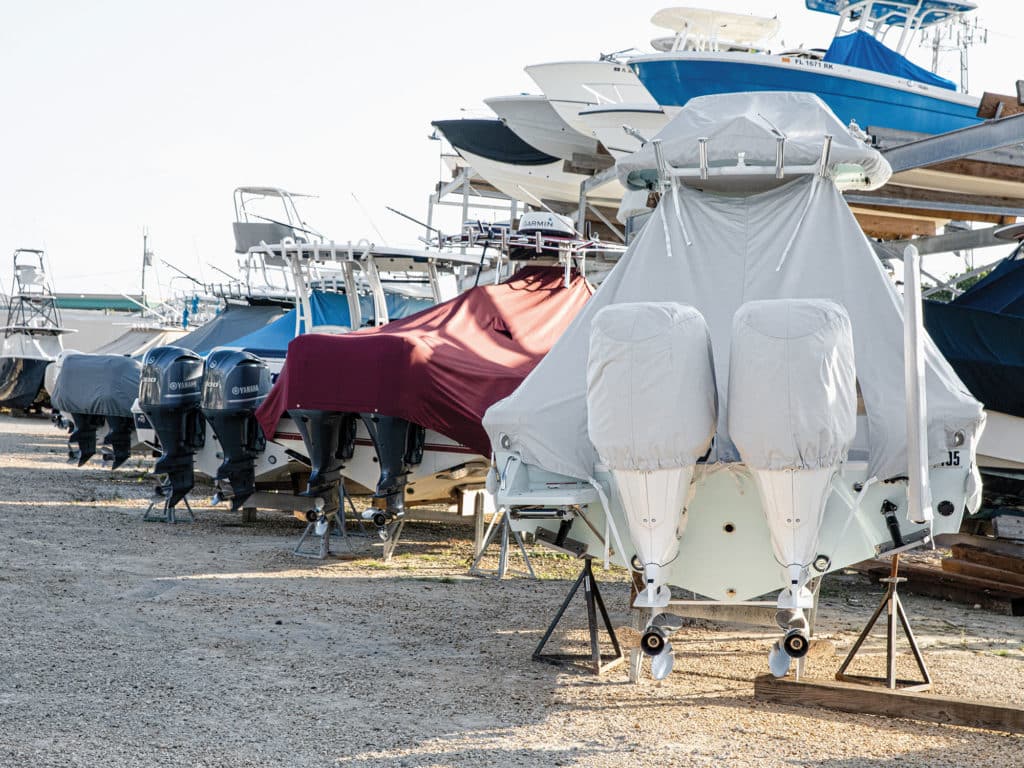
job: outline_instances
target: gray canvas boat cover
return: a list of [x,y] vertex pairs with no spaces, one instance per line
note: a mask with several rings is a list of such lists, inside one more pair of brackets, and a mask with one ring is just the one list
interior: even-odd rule
[[158,346],[174,344],[185,334],[185,330],[177,329],[147,328],[129,328],[121,335],[94,351],[98,354],[121,355],[140,357],[147,351]]
[[[657,135],[667,163],[677,168],[695,170],[700,168],[702,138],[712,178],[704,183],[693,177],[689,183],[706,186],[728,182],[730,176],[742,175],[744,169],[774,169],[780,158],[780,139],[783,164],[786,169],[817,164],[822,157],[823,136],[832,136],[828,158],[828,175],[842,188],[877,188],[886,183],[892,174],[890,165],[878,152],[853,135],[816,94],[766,91],[695,97]],[[657,178],[654,143],[649,142],[636,152],[619,160],[615,168],[621,182],[627,189],[650,188]],[[763,177],[770,186],[777,183],[773,173]]]
[[51,399],[53,406],[62,412],[130,417],[132,404],[138,394],[141,366],[139,361],[125,355],[93,354],[67,354],[62,361],[62,366]]
[[[870,474],[885,479],[906,475],[908,466],[903,363],[902,301],[835,184],[814,175],[802,175],[775,188],[745,196],[703,192],[684,186],[664,196],[643,230],[558,342],[512,395],[492,405],[483,421],[492,445],[506,445],[520,454],[524,461],[550,471],[584,479],[593,477],[598,455],[587,433],[587,363],[591,328],[595,315],[606,306],[627,302],[678,302],[692,306],[703,314],[711,333],[720,408],[716,440],[709,461],[739,461],[727,427],[731,329],[736,311],[747,301],[778,298],[830,299],[845,309],[852,324],[857,376],[867,418],[858,421],[858,441],[867,447]],[[930,339],[926,339],[927,445],[931,464],[945,462],[948,450],[959,447],[973,451],[984,422],[982,407],[969,393]],[[780,109],[778,129],[785,134],[793,127]],[[654,369],[650,376],[666,376],[665,370]],[[792,119],[808,119],[799,112]]]

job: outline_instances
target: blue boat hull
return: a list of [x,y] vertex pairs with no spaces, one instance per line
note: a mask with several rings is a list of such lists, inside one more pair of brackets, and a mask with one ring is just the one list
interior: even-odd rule
[[12,357],[1,357],[0,362],[0,407],[15,409],[26,409],[33,405],[43,387],[45,371],[51,361],[40,359],[31,359]]
[[631,65],[643,84],[658,103],[664,106],[684,106],[691,98],[714,94],[759,91],[794,91],[815,93],[832,109],[845,125],[854,119],[863,129],[869,126],[930,134],[943,133],[979,123],[976,107],[870,82],[829,75],[826,70],[831,65],[819,64],[823,68],[804,71],[796,67],[775,66],[746,62],[699,59],[652,59],[632,61]]

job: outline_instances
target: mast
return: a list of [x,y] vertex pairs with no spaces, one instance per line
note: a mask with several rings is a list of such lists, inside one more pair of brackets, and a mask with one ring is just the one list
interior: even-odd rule
[[141,274],[141,283],[142,305],[147,306],[145,289],[146,279],[146,268],[152,265],[153,252],[148,248],[148,228],[144,228],[143,241],[143,256]]

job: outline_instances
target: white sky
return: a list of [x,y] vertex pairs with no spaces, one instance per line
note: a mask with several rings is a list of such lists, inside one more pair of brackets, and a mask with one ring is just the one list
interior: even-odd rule
[[[657,32],[648,18],[667,2],[576,1],[499,3],[464,0],[368,2],[329,0],[177,0],[171,3],[120,0],[8,2],[0,28],[0,101],[5,107],[0,126],[0,280],[9,285],[9,255],[17,246],[47,249],[58,291],[137,291],[143,226],[148,226],[156,255],[190,272],[213,279],[207,262],[234,271],[231,190],[239,185],[273,185],[321,196],[300,207],[309,223],[335,240],[378,238],[354,194],[390,243],[413,241],[421,229],[383,210],[386,204],[425,218],[428,195],[440,176],[439,143],[427,140],[432,119],[488,114],[483,97],[537,90],[522,70],[526,64],[596,56],[633,46],[644,49]],[[1023,10],[1011,0],[987,0],[977,16],[990,31],[989,43],[971,52],[971,91],[1014,93]],[[694,5],[780,17],[785,45],[828,46],[835,18],[805,10],[802,0],[694,1]],[[927,64],[931,53],[921,48],[913,58]],[[947,67],[942,73],[959,80],[958,71]],[[978,257],[996,258],[995,249]]]

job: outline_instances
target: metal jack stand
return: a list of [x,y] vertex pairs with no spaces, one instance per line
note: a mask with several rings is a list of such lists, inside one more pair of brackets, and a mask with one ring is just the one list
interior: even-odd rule
[[[337,514],[329,516],[323,515],[316,520],[308,522],[293,552],[296,556],[314,559],[324,560],[333,553],[330,545],[331,535],[340,536],[352,552],[352,547],[347,534],[343,513],[339,510]],[[319,546],[311,550],[303,550],[303,543],[311,537],[320,537]]]
[[378,535],[381,539],[383,543],[382,556],[385,563],[391,562],[395,550],[399,542],[405,523],[404,517],[397,519],[378,531]]
[[[515,541],[524,559],[527,571],[508,571],[511,573],[537,579],[536,575],[532,567],[532,563],[520,533],[511,528],[509,514],[507,510],[498,511],[493,517],[482,542],[478,544],[479,548],[469,571],[470,575],[481,576],[492,576],[497,579],[502,579],[508,569],[510,538]],[[480,568],[480,564],[500,527],[500,543],[498,567],[494,570],[485,570]]]
[[[178,522],[176,515],[176,505],[169,504],[170,498],[170,486],[158,486],[156,490],[156,495],[152,498],[148,507],[144,514],[143,521],[160,521],[174,524]],[[195,522],[196,518],[187,498],[183,497],[181,500],[184,504],[191,522]],[[157,504],[161,504],[163,515],[151,515],[152,511]]]
[[[848,682],[875,683],[885,683],[886,687],[893,690],[898,689],[906,691],[923,691],[931,688],[932,680],[911,628],[897,591],[898,584],[908,579],[898,576],[899,555],[893,555],[890,576],[879,580],[887,585],[887,591],[881,602],[848,654],[835,676],[837,680]],[[845,672],[882,614],[883,610],[887,611],[887,634],[886,647],[887,671],[886,678],[848,675]],[[897,680],[895,665],[896,625],[897,617],[902,627],[923,680],[919,682],[901,680]]]
[[[592,571],[592,557],[586,557],[584,568],[570,590],[533,654],[533,660],[559,665],[569,665],[580,666],[600,675],[623,662],[625,658],[612,625]],[[584,587],[588,619],[590,647],[590,654],[546,654],[542,652],[568,607],[581,585]],[[599,627],[597,617],[598,609],[615,653],[602,655],[599,646]]]

